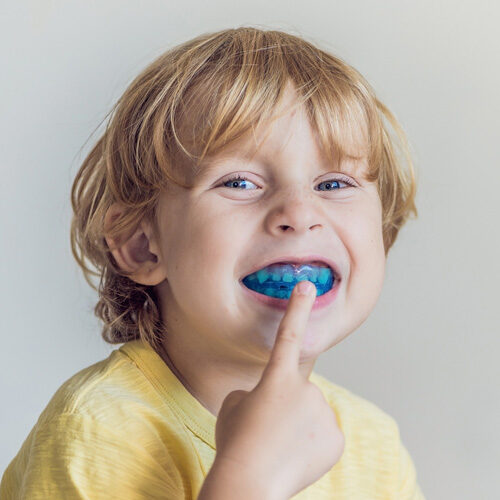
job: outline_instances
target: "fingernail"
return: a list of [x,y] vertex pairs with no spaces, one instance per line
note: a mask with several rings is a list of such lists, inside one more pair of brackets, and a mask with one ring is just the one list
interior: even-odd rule
[[299,282],[298,286],[297,284],[298,293],[302,295],[309,295],[313,288],[313,284],[309,281],[306,280]]

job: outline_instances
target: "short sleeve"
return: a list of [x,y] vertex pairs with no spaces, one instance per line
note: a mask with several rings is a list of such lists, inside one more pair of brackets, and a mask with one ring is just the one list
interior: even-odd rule
[[153,456],[142,441],[136,442],[137,436],[122,436],[111,428],[88,416],[71,414],[62,414],[38,428],[28,454],[26,467],[19,491],[12,492],[14,499],[44,500],[49,498],[53,500],[90,499],[94,500],[107,499],[149,500],[170,498],[181,499],[185,498],[182,478],[173,460],[169,458],[167,449],[162,457]]
[[415,466],[409,453],[403,444],[400,439],[399,444],[399,486],[396,498],[399,500],[425,500],[423,494],[417,481],[417,475]]

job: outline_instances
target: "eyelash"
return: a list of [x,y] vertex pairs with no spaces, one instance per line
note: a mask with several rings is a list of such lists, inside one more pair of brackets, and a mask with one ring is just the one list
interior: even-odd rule
[[[347,177],[339,174],[339,178],[326,180],[321,182],[320,184],[326,183],[330,182],[331,183],[338,181],[343,182],[351,187],[355,187],[355,184]],[[239,174],[236,174],[231,177],[223,180],[219,186],[230,188],[227,186],[222,186],[227,183],[242,180],[250,180],[244,177]],[[329,191],[341,190],[346,188],[338,188]]]

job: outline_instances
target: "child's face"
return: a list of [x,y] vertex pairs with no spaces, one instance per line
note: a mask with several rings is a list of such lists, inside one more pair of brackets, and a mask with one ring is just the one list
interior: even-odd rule
[[[325,308],[311,312],[308,331],[300,358],[304,365],[312,364],[319,354],[337,343],[357,328],[367,317],[376,303],[382,288],[385,268],[385,258],[381,225],[381,204],[375,184],[366,182],[361,175],[367,164],[350,161],[342,167],[356,187],[341,183],[332,188],[320,183],[334,179],[340,180],[337,173],[322,160],[303,108],[297,108],[293,115],[287,114],[274,122],[270,134],[251,162],[238,156],[243,154],[245,145],[256,147],[252,139],[235,144],[216,162],[213,170],[202,172],[190,190],[175,186],[161,198],[159,208],[161,237],[159,243],[166,280],[157,286],[167,334],[191,347],[193,353],[207,353],[211,358],[230,362],[265,363],[273,345],[278,325],[285,312],[254,300],[244,289],[240,279],[270,258],[289,255],[320,254],[336,262],[341,272],[340,288],[334,302]],[[235,184],[226,181],[230,176],[238,173],[247,180]]]

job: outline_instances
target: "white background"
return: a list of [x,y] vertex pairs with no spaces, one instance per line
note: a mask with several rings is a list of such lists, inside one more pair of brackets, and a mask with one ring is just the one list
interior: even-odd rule
[[394,112],[411,140],[419,181],[417,200],[419,219],[408,221],[390,252],[383,293],[371,316],[356,332],[319,358],[314,370],[378,405],[397,420],[403,440],[415,462],[420,485],[427,499],[490,499],[498,496],[499,449],[499,309],[500,69],[499,3],[484,1],[325,1],[255,0],[248,2],[220,1],[13,1],[0,3],[1,75],[0,84],[0,274],[0,325],[1,341],[0,386],[0,474],[7,467],[57,388],[77,371],[107,356],[113,348],[100,339],[100,326],[92,311],[96,298],[73,259],[69,247],[70,187],[79,165],[98,136],[89,137],[130,81],[155,57],[169,48],[201,33],[244,25],[287,30],[313,41],[349,62],[367,78],[383,102]]

